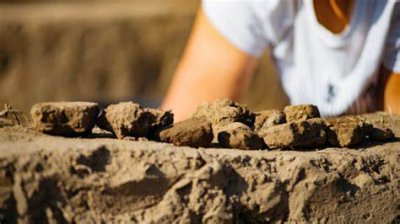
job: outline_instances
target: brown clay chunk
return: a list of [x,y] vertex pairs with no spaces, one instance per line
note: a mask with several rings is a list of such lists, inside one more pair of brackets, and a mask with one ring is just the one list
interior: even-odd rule
[[103,112],[98,122],[98,126],[103,129],[107,130],[114,133],[117,138],[121,139],[125,137],[138,137],[157,138],[158,132],[167,126],[173,123],[173,115],[170,111],[166,111],[150,108],[144,108],[137,104],[133,102],[123,102],[117,104],[109,105]]
[[325,132],[326,127],[323,120],[318,118],[305,121],[299,121],[291,123],[283,124],[271,127],[267,129],[262,130],[260,133],[268,147],[273,148],[284,148],[307,147],[315,147],[322,146],[326,143],[327,137],[326,130]]
[[221,146],[227,148],[232,148],[246,150],[253,150],[262,149],[266,148],[266,146],[263,139],[261,138],[247,126],[242,123],[236,122],[231,124],[230,124],[221,129],[218,135],[218,141]]
[[4,108],[1,112],[0,110],[0,127],[4,126],[23,125],[28,125],[32,123],[28,116],[26,114],[19,110],[12,108],[10,104],[6,104],[5,103]]
[[370,140],[371,139],[377,141],[384,141],[391,140],[395,138],[394,132],[389,128],[384,125],[374,124],[369,133]]
[[208,147],[211,143],[213,139],[213,135],[212,126],[210,122],[203,118],[190,118],[192,119],[185,120],[172,125],[173,126],[160,132],[160,137],[161,141],[171,143],[177,146],[184,146],[197,147],[195,148],[202,147]]
[[15,124],[10,120],[2,118],[0,118],[0,128],[9,126],[13,126]]
[[32,106],[31,113],[35,129],[41,132],[54,135],[71,136],[87,134],[91,133],[91,131],[94,125],[99,112],[99,108],[97,103],[85,102],[48,102],[44,103],[39,103]]
[[250,112],[248,108],[245,106],[231,100],[223,99],[224,100],[219,100],[209,103],[204,103],[199,106],[196,111],[192,116],[194,118],[205,118],[214,125],[225,125],[236,122],[240,122],[251,126],[254,122],[254,114]]
[[289,122],[302,121],[313,118],[317,118],[321,116],[317,107],[313,105],[289,105],[291,106],[287,106],[284,108],[284,112],[286,117],[286,120],[289,124]]
[[370,127],[368,124],[364,123],[362,119],[360,119],[355,116],[343,116],[345,117],[331,118],[327,119],[326,122],[329,128],[328,131],[328,140],[331,145],[337,147],[346,147],[358,144],[362,141],[366,133]]
[[359,115],[359,117],[362,117],[365,121],[365,122],[370,124],[374,127],[375,127],[379,129],[385,128],[383,129],[389,129],[394,133],[394,137],[396,138],[400,138],[400,116],[383,112],[378,112],[376,113],[375,113]]
[[255,114],[255,120],[254,127],[256,131],[260,131],[262,129],[268,128],[276,125],[285,123],[285,115],[282,111],[276,110],[267,110],[263,111],[257,112]]

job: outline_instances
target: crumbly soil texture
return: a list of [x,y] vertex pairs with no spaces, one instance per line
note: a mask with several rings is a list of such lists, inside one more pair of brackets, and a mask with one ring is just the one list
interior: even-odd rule
[[[144,140],[116,139],[111,133],[95,128],[92,134],[76,138],[58,137],[40,133],[29,127],[3,122],[0,126],[0,223],[112,223],[117,222],[128,223],[399,223],[400,219],[400,118],[383,114],[363,115],[372,125],[390,128],[395,136],[394,140],[382,142],[372,140],[355,146],[338,148],[327,146],[319,149],[295,150],[238,150],[234,149],[177,147],[171,144]],[[245,127],[232,132],[232,126],[226,126],[219,138],[228,145],[242,146],[236,139],[251,139],[255,133]],[[340,135],[334,143],[340,145],[350,144],[358,138],[345,139],[341,137],[342,132],[357,136],[358,125],[342,126],[331,120],[330,128]],[[187,125],[181,123],[160,134],[168,142],[184,142],[185,138],[172,138],[178,133],[183,133]],[[209,123],[202,122],[194,132],[207,142],[211,141]],[[303,121],[280,127],[289,132],[303,130]],[[243,120],[242,114],[248,114],[247,110],[237,109],[235,104],[229,112],[238,118],[235,122]],[[281,114],[274,113],[269,124],[280,123]],[[377,139],[384,138],[387,133],[383,131],[370,136]],[[295,138],[291,141],[302,143],[303,139]],[[267,114],[261,119],[267,121],[271,115]],[[231,139],[225,133],[239,137]]]

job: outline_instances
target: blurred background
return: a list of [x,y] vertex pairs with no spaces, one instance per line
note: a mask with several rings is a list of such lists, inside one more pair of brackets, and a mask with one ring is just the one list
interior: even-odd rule
[[[123,1],[107,0],[89,0],[85,1],[63,0],[42,1],[30,0],[0,0],[0,106],[8,101],[13,107],[27,112],[32,104],[43,101],[74,101],[79,100],[109,103],[130,100],[138,101],[146,106],[158,106],[164,97],[189,35],[196,11],[200,5],[200,0],[127,0]],[[283,92],[274,68],[266,52],[243,102],[254,110],[275,108],[280,109],[287,104],[287,98]]]

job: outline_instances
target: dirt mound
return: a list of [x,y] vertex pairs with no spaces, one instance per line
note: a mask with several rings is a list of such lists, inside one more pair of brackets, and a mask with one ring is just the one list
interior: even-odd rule
[[[200,106],[194,118],[174,124],[172,112],[143,107],[132,102],[110,105],[99,118],[96,104],[78,103],[63,103],[41,104],[33,108],[34,127],[11,120],[6,115],[13,110],[9,108],[0,114],[0,149],[0,222],[11,223],[21,222],[96,223],[104,222],[163,223],[265,223],[273,222],[374,223],[397,223],[400,218],[400,166],[400,117],[382,113],[327,119],[318,118],[316,108],[311,105],[303,105],[287,108],[283,111],[253,113],[244,106],[231,101],[224,100]],[[75,134],[88,133],[80,138],[56,137],[40,133],[52,129],[51,134],[59,134],[58,129],[71,131]],[[89,135],[94,120],[109,132],[97,128]],[[174,144],[147,141],[156,135],[162,141]],[[212,143],[213,133],[217,133],[217,142]],[[214,148],[214,146],[254,151]],[[329,148],[335,144],[342,148]],[[181,147],[186,145],[199,148]],[[287,121],[288,113],[292,118]],[[43,124],[47,129],[39,128]]]
[[[107,138],[106,134],[96,129],[91,139],[74,139],[44,135],[23,127],[16,126],[0,128],[0,219],[2,223],[27,222],[65,222],[88,223],[98,222],[169,223],[255,223],[278,222],[369,223],[397,223],[400,213],[400,166],[400,141],[360,146],[356,149],[340,148],[328,148],[320,151],[306,152],[284,151],[246,151],[223,149],[197,149],[147,141],[132,141]],[[400,118],[391,118],[385,125],[399,124]]]

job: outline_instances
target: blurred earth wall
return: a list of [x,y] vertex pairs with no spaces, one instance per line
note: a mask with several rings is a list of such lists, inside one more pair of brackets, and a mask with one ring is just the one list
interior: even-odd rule
[[[68,0],[42,1],[0,0],[0,105],[7,102],[26,112],[33,103],[43,101],[78,100],[99,101],[105,103],[129,100],[138,100],[148,106],[157,106],[163,99],[190,32],[195,13],[201,2],[197,0],[132,0],[122,1],[100,0],[78,1]],[[243,101],[255,110],[271,108],[282,108],[288,101],[283,93],[276,73],[268,56],[264,56],[250,88]]]

